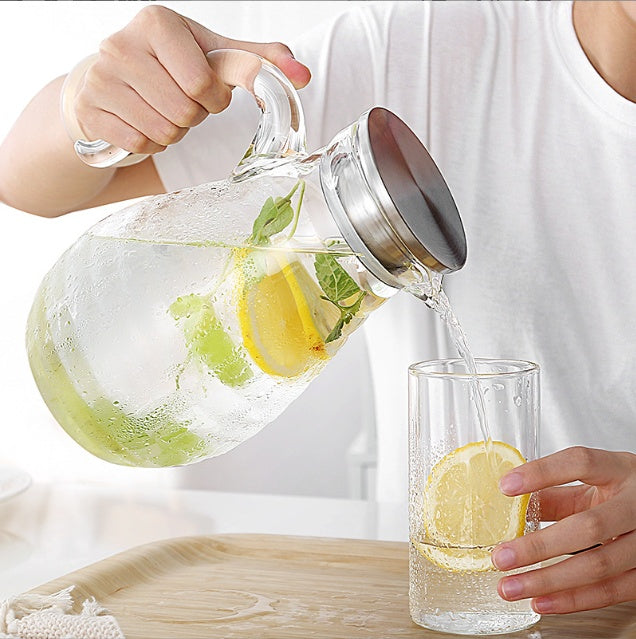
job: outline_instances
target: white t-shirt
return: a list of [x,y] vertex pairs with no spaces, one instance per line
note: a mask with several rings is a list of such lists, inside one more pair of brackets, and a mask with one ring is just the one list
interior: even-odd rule
[[[401,117],[426,145],[448,183],[465,223],[469,258],[463,270],[444,277],[444,286],[476,356],[528,359],[541,365],[542,419],[541,450],[544,454],[575,444],[636,452],[636,105],[615,92],[594,70],[581,48],[572,25],[572,3],[563,1],[550,3],[398,2],[369,3],[290,43],[296,57],[310,67],[314,79],[300,93],[307,121],[309,150],[318,149],[370,107],[381,104]],[[407,366],[414,361],[455,354],[441,320],[419,300],[401,292],[373,314],[365,325],[374,382],[378,441],[377,497],[381,500],[405,500],[407,480]],[[154,160],[168,190],[225,177],[250,141],[257,118],[257,109],[237,95],[229,111],[208,120]]]

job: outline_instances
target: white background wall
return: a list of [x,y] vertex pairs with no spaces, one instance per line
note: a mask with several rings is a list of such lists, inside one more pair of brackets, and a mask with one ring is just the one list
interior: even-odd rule
[[[118,205],[74,213],[55,220],[40,219],[0,204],[0,420],[0,465],[15,465],[29,472],[36,481],[71,480],[106,482],[129,482],[245,491],[336,496],[352,495],[346,453],[359,430],[372,422],[371,397],[363,338],[356,333],[336,359],[284,415],[251,440],[226,455],[182,469],[129,469],[111,465],[92,457],[71,440],[53,420],[40,397],[30,374],[24,346],[24,325],[36,287],[62,251],[93,223],[124,206]],[[68,71],[80,59],[95,51],[100,41],[129,22],[146,2],[4,2],[0,4],[0,56],[2,72],[2,98],[0,102],[0,140],[4,137],[28,100],[49,80]],[[218,32],[236,38],[269,41],[286,39],[361,2],[161,2]]]

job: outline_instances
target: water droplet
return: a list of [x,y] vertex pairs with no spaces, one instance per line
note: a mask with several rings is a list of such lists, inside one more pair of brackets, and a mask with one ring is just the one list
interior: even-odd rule
[[522,399],[520,396],[516,395],[517,396],[514,396],[513,400],[516,406],[520,407],[522,403]]

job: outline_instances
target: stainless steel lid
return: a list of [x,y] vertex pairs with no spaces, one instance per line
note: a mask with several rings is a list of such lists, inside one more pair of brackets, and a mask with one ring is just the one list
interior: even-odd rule
[[363,115],[353,127],[337,136],[328,160],[321,167],[323,189],[337,192],[337,205],[333,207],[334,197],[327,197],[335,220],[348,243],[359,253],[365,266],[387,284],[400,287],[408,283],[400,280],[400,275],[411,269],[414,262],[441,273],[457,271],[465,264],[467,249],[463,225],[449,188],[435,163],[419,139],[401,119],[387,109],[375,107]]

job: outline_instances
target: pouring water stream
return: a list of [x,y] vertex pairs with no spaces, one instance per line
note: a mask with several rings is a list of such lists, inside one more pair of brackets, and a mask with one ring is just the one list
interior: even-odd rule
[[484,442],[487,454],[490,453],[492,440],[487,421],[483,388],[479,382],[477,366],[464,331],[452,308],[449,300],[442,286],[442,273],[427,271],[428,278],[409,285],[404,290],[425,302],[427,306],[437,313],[445,325],[453,344],[457,350],[459,355],[465,364],[467,372],[471,377],[470,383],[472,392],[471,397],[474,402],[479,426]]

